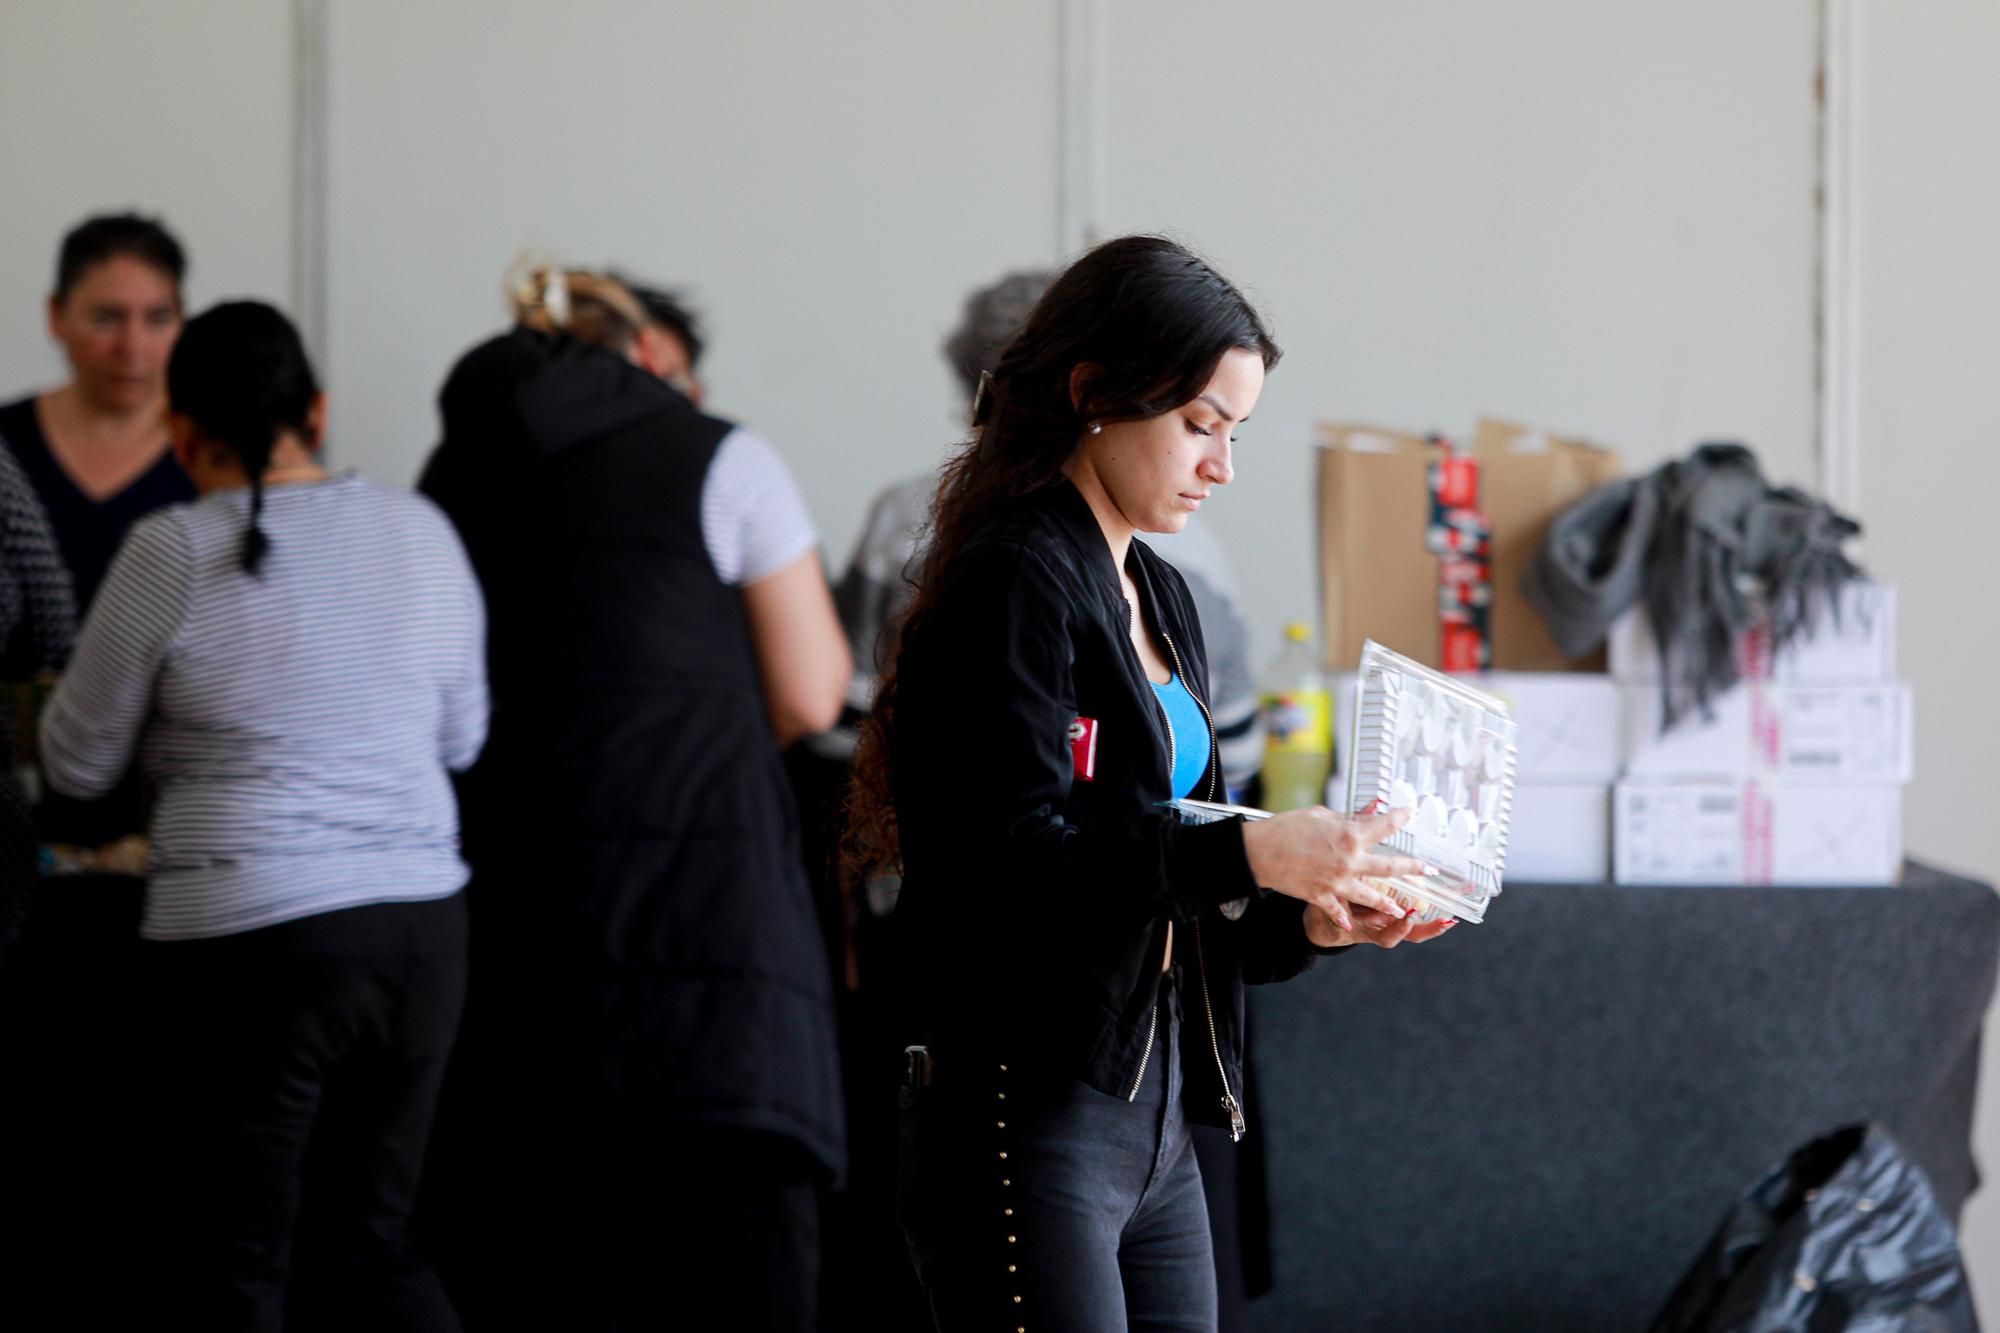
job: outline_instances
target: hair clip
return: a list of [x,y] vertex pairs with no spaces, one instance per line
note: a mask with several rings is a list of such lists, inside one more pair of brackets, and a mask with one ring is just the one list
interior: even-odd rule
[[540,303],[547,312],[552,323],[559,328],[566,328],[570,319],[571,306],[568,280],[566,271],[558,266],[543,271],[540,298]]
[[975,426],[983,423],[991,404],[991,390],[994,380],[991,372],[982,370],[973,397],[970,410],[971,421]]
[[517,309],[524,314],[530,311],[541,311],[553,328],[566,327],[570,313],[569,287],[566,271],[556,264],[531,264],[522,270],[513,292]]

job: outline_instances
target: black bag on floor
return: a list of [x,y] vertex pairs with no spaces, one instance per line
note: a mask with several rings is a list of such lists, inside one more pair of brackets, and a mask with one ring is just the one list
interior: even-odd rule
[[1977,1333],[1978,1325],[1953,1225],[1937,1204],[1921,1171],[1879,1126],[1849,1127],[1803,1146],[1754,1187],[1730,1213],[1681,1281],[1651,1328],[1654,1333]]

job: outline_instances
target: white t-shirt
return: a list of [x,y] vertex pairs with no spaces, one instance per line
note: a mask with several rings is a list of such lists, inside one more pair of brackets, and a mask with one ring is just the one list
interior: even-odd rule
[[723,583],[741,587],[758,581],[794,562],[817,545],[817,534],[799,488],[783,459],[763,438],[739,426],[722,441],[708,471],[701,496],[701,520],[704,544]]

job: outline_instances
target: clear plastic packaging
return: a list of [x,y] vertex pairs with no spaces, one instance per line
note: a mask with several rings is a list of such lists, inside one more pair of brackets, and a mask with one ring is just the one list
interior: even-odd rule
[[1199,825],[1240,818],[1250,822],[1271,818],[1273,812],[1250,807],[1184,798],[1161,803],[1163,807],[1173,812],[1181,823]]
[[1450,916],[1480,923],[1493,898],[1501,892],[1517,762],[1517,727],[1504,702],[1457,679],[1401,656],[1370,640],[1363,646],[1348,756],[1346,804],[1349,813],[1415,808],[1416,817],[1381,846],[1383,851],[1419,858],[1439,873],[1377,881],[1407,906],[1417,908],[1419,922]]

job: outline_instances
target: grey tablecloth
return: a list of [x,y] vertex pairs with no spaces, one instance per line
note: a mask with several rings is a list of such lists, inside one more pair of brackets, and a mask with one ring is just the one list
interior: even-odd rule
[[1886,1125],[1923,1167],[1954,1218],[1978,1180],[1969,1142],[1981,1029],[2000,957],[2000,901],[1989,886],[1912,865],[1901,889],[1509,887],[1483,925],[1464,925],[1434,944],[1391,952],[1358,949],[1289,984],[1253,991],[1253,1049],[1260,1092],[1253,1114],[1268,1162],[1274,1290],[1251,1307],[1258,1330],[1392,1330],[1396,1333],[1642,1329],[1733,1200],[1788,1150],[1839,1125],[1874,1119]]

